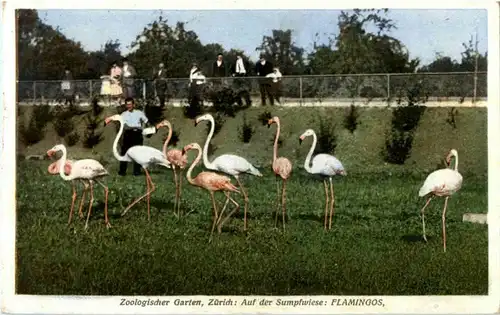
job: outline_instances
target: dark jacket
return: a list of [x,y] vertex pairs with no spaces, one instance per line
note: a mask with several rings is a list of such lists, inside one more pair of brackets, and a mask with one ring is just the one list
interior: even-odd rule
[[155,87],[158,89],[163,89],[167,87],[167,80],[166,82],[167,76],[167,71],[165,68],[161,69],[162,70],[161,73],[159,68],[157,68],[154,72],[153,76],[153,80],[155,80]]
[[255,69],[258,76],[264,77],[269,74],[273,72],[274,65],[269,61],[267,59],[264,65],[261,64],[260,59],[256,64],[256,65]]
[[224,61],[222,61],[220,68],[217,64],[217,60],[213,62],[212,71],[212,77],[226,77],[226,65]]

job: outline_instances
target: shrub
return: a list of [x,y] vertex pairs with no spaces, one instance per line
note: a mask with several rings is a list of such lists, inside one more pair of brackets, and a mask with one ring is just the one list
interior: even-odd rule
[[99,125],[102,125],[103,121],[99,118],[99,114],[103,111],[98,108],[99,106],[96,100],[93,104],[93,110],[85,117],[86,123],[86,130],[84,134],[83,145],[86,149],[87,148],[93,149],[96,145],[102,141],[102,132],[98,132]]
[[353,104],[349,107],[347,115],[344,118],[344,123],[343,121],[344,128],[348,130],[349,132],[354,133],[359,123],[358,120],[359,114],[357,110],[357,107]]
[[61,108],[63,110],[59,110],[54,116],[54,120],[53,125],[54,125],[54,129],[59,137],[63,138],[67,135],[74,130],[74,124],[72,119],[74,115],[73,111]]
[[22,119],[19,129],[19,133],[22,141],[25,145],[29,146],[37,143],[43,139],[45,135],[45,129],[48,123],[52,120],[53,116],[49,105],[35,105],[31,116],[27,124]]
[[222,87],[209,92],[209,99],[213,104],[212,110],[218,113],[231,117],[235,117],[238,110],[244,108],[237,105],[237,96],[232,89],[226,87]]
[[80,139],[80,135],[75,131],[68,133],[64,138],[65,142],[69,147],[73,146],[78,143],[79,139]]
[[258,119],[262,124],[263,126],[267,125],[268,121],[272,118],[272,114],[268,111],[267,110],[259,114]]
[[317,131],[317,137],[318,139],[316,149],[315,148],[316,153],[324,153],[333,155],[337,146],[337,138],[335,130],[336,128],[335,124],[326,118],[320,117],[319,123],[319,127]]
[[162,108],[158,106],[152,106],[148,104],[147,104],[144,109],[144,113],[145,115],[148,119],[149,123],[155,125],[163,120],[164,118],[163,108]]
[[188,100],[188,106],[184,107],[183,112],[185,117],[188,118],[193,119],[198,116],[203,112],[203,100],[202,100],[204,92],[202,91],[200,92],[198,97],[191,97],[191,91],[189,91]]
[[[225,122],[224,114],[217,112],[213,114],[215,126],[214,127],[214,136],[220,131]],[[211,126],[210,123],[207,123],[206,126],[206,131],[207,135],[209,134]]]
[[458,128],[457,127],[456,122],[456,117],[458,114],[458,112],[456,108],[454,107],[452,107],[448,113],[448,117],[446,120],[447,123],[454,129]]
[[246,116],[244,113],[243,118],[243,122],[241,128],[238,128],[239,137],[241,141],[245,143],[249,143],[254,133],[254,129],[251,124],[249,124],[246,118]]
[[403,164],[409,156],[410,157],[415,131],[418,126],[422,116],[425,110],[425,106],[419,106],[427,101],[428,95],[421,81],[412,79],[410,83],[410,87],[406,89],[406,95],[404,98],[400,96],[398,100],[399,107],[393,110],[391,124],[391,129],[386,135],[385,146],[382,155],[386,162],[394,164]]

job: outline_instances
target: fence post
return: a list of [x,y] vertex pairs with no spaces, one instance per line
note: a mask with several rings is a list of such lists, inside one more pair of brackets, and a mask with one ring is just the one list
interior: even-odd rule
[[92,80],[89,80],[89,101],[92,101],[93,97],[93,84]]
[[387,101],[389,104],[390,98],[390,74],[387,74],[386,77],[387,80],[386,85]]
[[142,94],[143,100],[146,100],[146,82],[144,79],[142,82]]
[[303,78],[301,75],[299,78],[299,94],[300,102],[299,100],[300,105],[303,105]]
[[33,104],[37,103],[36,102],[36,81],[33,81]]

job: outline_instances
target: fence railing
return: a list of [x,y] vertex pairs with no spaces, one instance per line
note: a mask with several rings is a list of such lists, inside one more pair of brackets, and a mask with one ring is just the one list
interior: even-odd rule
[[[393,100],[406,95],[409,90],[417,88],[430,99],[444,100],[457,98],[474,102],[478,99],[487,97],[487,72],[454,72],[452,73],[417,73],[393,74],[322,75],[283,76],[280,85],[280,93],[283,100],[295,100],[299,102],[312,101],[317,102],[340,99],[368,99]],[[62,101],[64,97],[61,88],[61,81],[55,80],[53,81],[18,81],[17,88],[17,101],[29,103],[34,102]],[[88,102],[93,98],[100,95],[102,80],[74,80],[75,94],[80,102]],[[172,78],[167,80],[167,91],[168,99],[186,100],[189,92],[189,78]],[[252,97],[260,97],[259,88],[259,77],[249,77],[241,78],[227,77],[222,79],[224,85],[237,89],[244,85]],[[136,98],[151,99],[156,98],[155,85],[153,80],[135,79],[135,86]],[[207,78],[207,86],[221,81],[220,78]]]

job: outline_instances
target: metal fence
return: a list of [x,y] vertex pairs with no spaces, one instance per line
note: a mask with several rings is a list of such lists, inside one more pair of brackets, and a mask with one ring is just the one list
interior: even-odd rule
[[[452,73],[418,73],[394,74],[323,75],[283,76],[281,80],[280,89],[282,100],[295,100],[299,102],[312,101],[323,101],[341,99],[368,99],[393,100],[405,95],[412,89],[419,88],[429,99],[442,100],[457,98],[475,100],[487,97],[487,72],[456,72]],[[17,81],[17,100],[22,103],[57,102],[62,101],[61,81]],[[101,80],[75,80],[75,94],[80,102],[89,102],[92,98],[100,95],[101,85]],[[189,78],[172,78],[167,80],[167,92],[169,100],[185,100],[188,95]],[[243,79],[252,97],[260,97],[259,88],[259,77],[252,77],[240,78],[228,77],[222,79],[223,84],[230,87],[240,86]],[[135,84],[136,98],[151,99],[156,97],[154,81],[150,80],[136,79]],[[207,85],[210,85],[221,79],[207,78]]]

